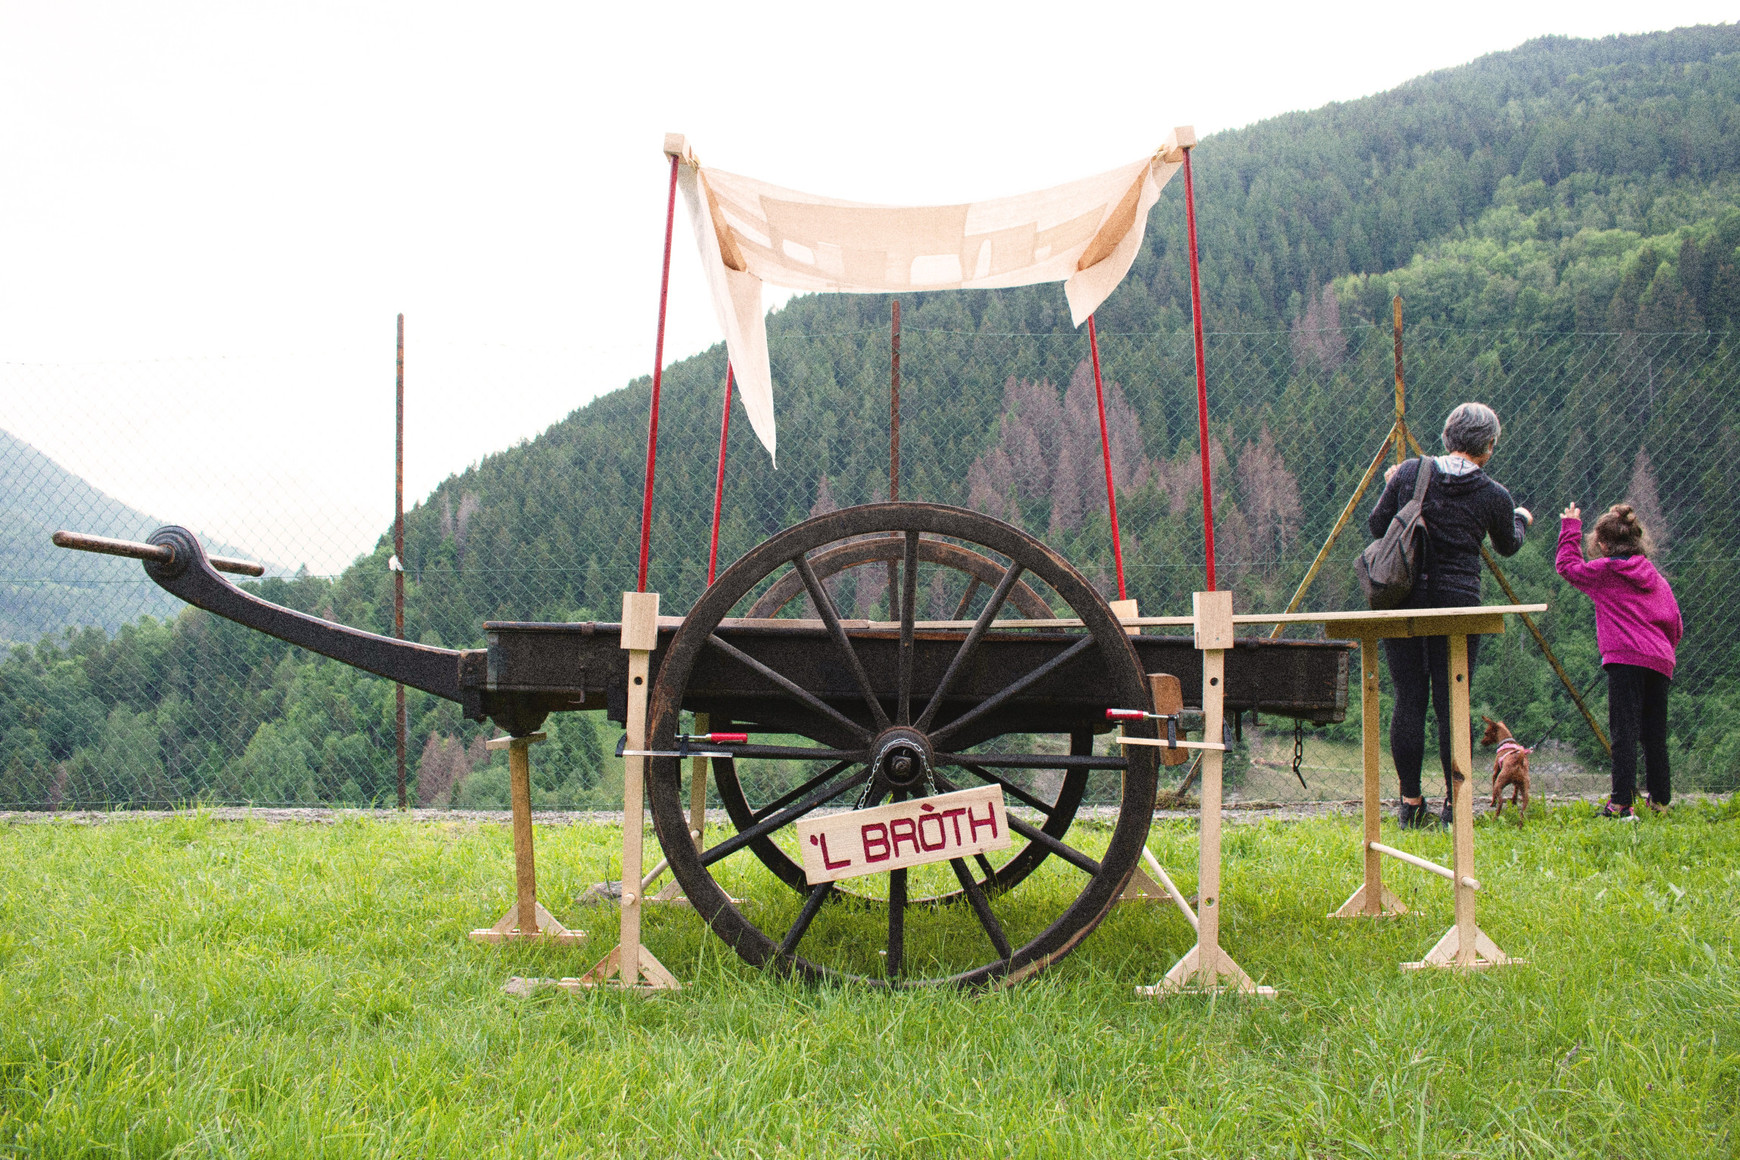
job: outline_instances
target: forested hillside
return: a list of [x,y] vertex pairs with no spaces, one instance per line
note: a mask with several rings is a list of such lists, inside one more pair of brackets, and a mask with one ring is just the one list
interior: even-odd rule
[[[1416,432],[1426,439],[1449,404],[1478,396],[1498,406],[1508,429],[1494,472],[1540,513],[1646,495],[1670,540],[1666,560],[1693,626],[1682,685],[1714,701],[1686,721],[1681,743],[1711,763],[1733,717],[1727,698],[1740,669],[1726,625],[1736,594],[1726,580],[1740,544],[1731,467],[1739,450],[1732,331],[1740,304],[1740,28],[1725,26],[1595,41],[1541,40],[1368,97],[1207,137],[1195,153],[1221,567],[1246,608],[1283,604],[1388,428],[1391,397],[1390,297],[1407,301],[1410,390]],[[1110,542],[1085,337],[1071,328],[1059,286],[905,298],[901,496],[968,504],[1023,524],[1109,586]],[[615,618],[620,592],[633,584],[649,380],[590,402],[547,432],[446,481],[407,518],[410,636],[454,646],[478,643],[486,618]],[[379,695],[338,696],[345,681],[293,650],[256,649],[222,726],[172,736],[165,692],[232,680],[179,670],[205,653],[179,642],[217,629],[187,614],[167,628],[18,652],[0,671],[0,710],[12,722],[30,681],[127,662],[144,666],[137,686],[90,681],[80,726],[43,721],[8,733],[0,800],[42,800],[115,724],[159,734],[167,784],[196,791],[248,754],[254,795],[370,798],[384,791],[391,762]],[[1176,185],[1164,193],[1131,276],[1098,315],[1130,589],[1146,609],[1178,608],[1201,579],[1200,492],[1181,192]],[[732,430],[721,560],[810,513],[887,496],[889,301],[873,297],[813,296],[795,300],[768,321],[782,449],[776,472],[740,421]],[[719,348],[666,368],[651,576],[669,611],[686,609],[703,587],[724,355]],[[298,587],[301,604],[377,631],[389,624],[387,544],[339,577]],[[413,742],[433,756],[426,800],[463,796],[473,755],[451,712],[418,703]],[[1500,672],[1527,728],[1545,729],[1564,703],[1519,654]],[[1551,628],[1583,682],[1597,674],[1586,619],[1569,600]],[[603,767],[576,756],[545,787],[551,801],[594,800]],[[1557,600],[1545,527],[1512,566],[1519,585]],[[1335,607],[1352,598],[1344,560],[1326,568],[1312,604]],[[340,756],[330,735],[338,720],[377,735]]]

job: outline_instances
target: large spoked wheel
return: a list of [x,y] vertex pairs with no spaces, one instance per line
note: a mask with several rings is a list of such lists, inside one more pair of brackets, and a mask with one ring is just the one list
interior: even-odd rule
[[[1045,713],[1044,690],[1078,679],[1104,688],[1111,704],[1142,705],[1148,702],[1141,669],[1125,633],[1099,593],[1060,556],[1009,524],[973,512],[930,504],[883,504],[832,512],[772,537],[726,570],[687,616],[665,653],[651,697],[651,749],[674,748],[684,705],[697,687],[728,665],[760,682],[768,692],[763,716],[782,723],[781,732],[814,739],[817,744],[757,744],[740,747],[739,760],[783,774],[775,780],[787,788],[754,812],[747,825],[705,851],[697,851],[687,834],[680,769],[674,757],[649,761],[649,798],[657,831],[671,868],[695,909],[747,962],[810,979],[854,979],[881,986],[1002,984],[1032,975],[1073,948],[1102,919],[1134,869],[1150,824],[1155,787],[1153,749],[1095,757],[1077,736],[1073,745],[1023,730],[1057,722]],[[913,867],[810,887],[797,866],[795,824],[826,810],[859,809],[977,786],[1002,786],[1015,846],[988,856]],[[898,626],[843,625],[827,585],[811,562],[832,547],[868,535],[898,535],[903,549]],[[787,675],[721,637],[721,622],[792,572],[812,600],[823,625],[802,651],[762,655],[800,657]],[[1000,576],[978,605],[971,630],[918,629],[923,538],[952,542],[998,564]],[[1082,627],[1047,626],[1045,630],[993,627],[1019,582],[1049,589]],[[1109,824],[1068,841],[1047,832],[1053,812],[1073,816],[1084,794]],[[777,851],[798,875],[801,903],[740,851]],[[933,606],[950,606],[954,594],[935,578],[928,596]],[[913,900],[957,890],[966,907]],[[730,896],[748,894],[743,909]]]
[[[901,603],[900,579],[906,550],[904,534],[860,537],[810,553],[807,560],[816,580],[826,582],[857,569],[856,584],[884,588],[883,606],[898,620]],[[965,616],[979,594],[994,592],[1006,566],[957,542],[920,535],[916,563],[957,575],[966,586],[957,603],[951,590],[947,603],[954,604],[951,620]],[[733,824],[740,832],[754,825],[779,798],[771,792],[753,794],[738,776],[734,759],[715,759],[711,765],[716,793]],[[1062,783],[1048,798],[1042,829],[1050,838],[1064,838],[1086,793],[1089,770],[1074,768],[1061,771]],[[792,567],[758,595],[748,612],[750,618],[775,618],[807,598],[804,576]],[[1050,855],[1047,846],[1037,841],[995,867],[984,886],[988,894],[1012,889]],[[748,847],[775,876],[803,895],[809,891],[802,866],[772,841],[756,841]],[[1025,618],[1046,619],[1055,615],[1046,600],[1027,583],[1018,579],[1009,591],[1007,603]],[[1091,755],[1093,734],[1084,730],[1071,733],[1069,753],[1080,756]],[[928,897],[907,899],[912,904],[961,901],[966,895],[958,886]],[[836,891],[850,896],[859,893],[843,883]],[[714,721],[713,728],[728,732],[730,722]]]

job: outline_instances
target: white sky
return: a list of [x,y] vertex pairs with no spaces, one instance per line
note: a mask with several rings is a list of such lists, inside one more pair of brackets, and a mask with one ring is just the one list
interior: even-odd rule
[[[1705,0],[1555,3],[1180,5],[1154,3],[764,4],[97,3],[0,0],[0,424],[130,504],[286,563],[336,570],[390,523],[394,314],[407,314],[407,503],[480,456],[535,434],[595,394],[651,371],[667,171],[659,149],[666,129],[685,132],[705,162],[822,194],[889,203],[943,202],[1025,191],[1102,170],[1147,153],[1180,122],[1202,134],[1365,95],[1546,33],[1592,36],[1724,21],[1732,10]],[[699,352],[718,338],[688,234],[678,220],[666,360]]]

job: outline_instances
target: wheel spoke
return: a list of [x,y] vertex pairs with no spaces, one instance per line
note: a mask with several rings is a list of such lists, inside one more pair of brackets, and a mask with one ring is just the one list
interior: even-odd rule
[[977,576],[971,576],[966,592],[951,618],[958,620],[964,617],[973,596],[976,592],[981,583]]
[[715,633],[709,636],[708,643],[775,684],[812,709],[848,730],[850,736],[868,742],[872,736],[871,732],[775,670],[724,640]]
[[820,884],[811,890],[797,918],[780,943],[778,952],[782,957],[791,955],[807,930],[823,903],[834,888],[834,883],[830,881]]
[[830,596],[816,575],[807,557],[799,556],[792,561],[836,645],[842,653],[879,731],[887,729],[890,723],[860,658],[850,642]]
[[966,637],[956,652],[920,717],[914,724],[920,731],[928,729],[944,698],[960,675],[988,629],[1010,594],[1023,569],[1019,562],[1010,564]]
[[916,605],[917,564],[919,535],[916,531],[907,531],[905,535],[905,546],[902,579],[902,595],[899,638],[898,689],[897,713],[899,725],[911,724],[911,693],[914,653],[914,628]]
[[1011,782],[993,774],[976,764],[963,761],[960,766],[985,781],[999,786],[1022,803],[1049,816],[1052,812],[1052,807],[1042,802]]
[[[1079,755],[999,753],[958,753],[940,752],[933,755],[933,762],[937,765],[958,767],[979,766],[990,768],[1121,770],[1128,768],[1128,759],[1123,757]],[[748,752],[740,747],[739,752]]]
[[[1100,873],[1100,863],[1051,835],[1014,815],[1006,813],[1005,817],[1011,830],[1036,843],[1092,876]],[[1031,800],[1002,780],[990,778],[996,783],[1013,792],[1025,801]],[[937,780],[939,787],[947,791],[957,788],[952,782],[938,775]],[[968,766],[971,771],[983,777],[990,777],[984,771]]]
[[758,821],[796,800],[839,773],[853,763],[849,759],[834,764],[815,777],[810,779],[758,810],[754,810],[751,816],[753,821]]
[[1007,960],[1012,957],[1012,949],[980,886],[973,877],[964,859],[955,858],[950,863],[972,908],[1001,959]]
[[699,856],[702,865],[709,865],[766,836],[828,801],[864,783],[871,777],[870,770],[862,769],[857,772],[819,788],[798,801],[709,848]]
[[969,723],[995,710],[1033,685],[1069,663],[1095,643],[1093,636],[1084,636],[1081,640],[1050,660],[1036,668],[940,729],[930,734],[933,745],[945,746],[949,738]]
[[1040,829],[1011,814],[1005,814],[1011,830],[1042,846],[1065,861],[1091,875],[1099,875],[1101,867],[1099,862]]
[[899,976],[903,969],[904,947],[904,922],[907,903],[907,869],[897,869],[890,872],[889,893],[889,923],[886,970],[890,978]]

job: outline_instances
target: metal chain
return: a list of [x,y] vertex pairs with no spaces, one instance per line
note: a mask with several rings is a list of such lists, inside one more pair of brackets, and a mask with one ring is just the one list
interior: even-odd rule
[[1308,791],[1309,789],[1301,772],[1301,765],[1303,754],[1303,748],[1304,732],[1302,719],[1296,718],[1295,722],[1293,755],[1291,768],[1302,787]]

